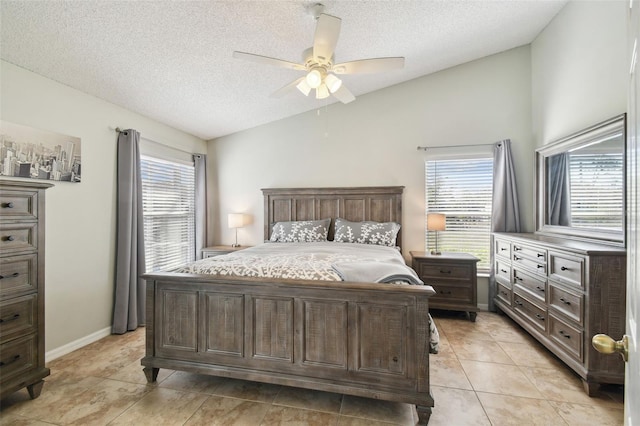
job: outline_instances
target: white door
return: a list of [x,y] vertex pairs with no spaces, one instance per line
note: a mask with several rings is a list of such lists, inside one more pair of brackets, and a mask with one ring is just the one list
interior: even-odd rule
[[634,0],[630,5],[628,32],[629,69],[630,73],[628,102],[627,188],[627,221],[627,329],[629,357],[626,368],[625,387],[625,425],[630,426],[640,426],[640,359],[640,353],[638,346],[640,335],[640,251],[640,237],[639,204],[638,165],[640,161],[640,154],[638,144],[640,140],[640,109],[638,105],[638,95],[640,91],[640,80],[637,75],[640,70],[640,66],[636,67],[640,41],[640,1]]

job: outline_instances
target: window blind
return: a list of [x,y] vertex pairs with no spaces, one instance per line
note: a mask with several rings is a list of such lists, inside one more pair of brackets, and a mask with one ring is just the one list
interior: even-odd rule
[[[466,252],[479,257],[478,270],[485,272],[489,270],[492,196],[493,162],[492,158],[480,158],[478,159],[450,160],[427,160],[425,169],[426,207],[426,213],[442,213],[446,215],[446,230],[437,232],[438,250],[448,252]],[[436,231],[426,231],[425,246],[428,250],[435,250]]]
[[163,271],[172,269],[191,261],[195,260],[195,166],[143,156],[141,162],[146,268],[146,272]]
[[571,226],[608,229],[623,229],[623,219],[620,206],[624,204],[624,164],[623,153],[618,153],[605,155],[601,153],[587,154],[581,154],[577,155],[572,153],[569,160],[571,188]]

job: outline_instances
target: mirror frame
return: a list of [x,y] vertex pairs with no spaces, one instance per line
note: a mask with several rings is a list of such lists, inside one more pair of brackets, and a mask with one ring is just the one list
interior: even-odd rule
[[[627,137],[626,124],[626,114],[622,114],[546,145],[536,150],[536,233],[545,235],[597,242],[616,246],[625,247],[626,214],[626,181],[627,177],[626,154]],[[576,148],[582,145],[588,145],[598,140],[622,131],[623,143],[623,185],[625,192],[623,199],[622,212],[623,223],[621,231],[613,231],[590,228],[581,228],[566,226],[551,225],[547,224],[547,200],[546,191],[547,181],[546,158]]]

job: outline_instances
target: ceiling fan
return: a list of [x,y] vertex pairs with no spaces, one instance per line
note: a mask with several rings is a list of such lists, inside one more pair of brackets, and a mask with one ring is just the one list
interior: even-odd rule
[[306,74],[281,88],[270,96],[279,97],[296,88],[307,97],[314,88],[316,99],[324,99],[331,95],[345,104],[355,100],[355,96],[345,87],[336,75],[345,74],[371,73],[403,68],[404,64],[404,57],[389,57],[365,59],[341,63],[334,63],[334,51],[339,37],[341,22],[340,18],[322,13],[325,6],[319,3],[311,6],[310,11],[317,21],[313,46],[305,50],[302,55],[303,63],[296,63],[275,58],[237,51],[233,51],[233,57],[240,59],[302,71]]

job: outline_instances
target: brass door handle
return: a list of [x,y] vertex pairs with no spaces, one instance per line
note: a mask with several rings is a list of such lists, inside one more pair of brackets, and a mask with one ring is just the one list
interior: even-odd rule
[[609,336],[605,334],[598,334],[593,336],[592,341],[592,345],[598,352],[606,354],[611,354],[616,352],[621,354],[622,358],[626,363],[628,360],[628,349],[629,345],[628,340],[628,336],[624,335],[620,341],[615,341]]

